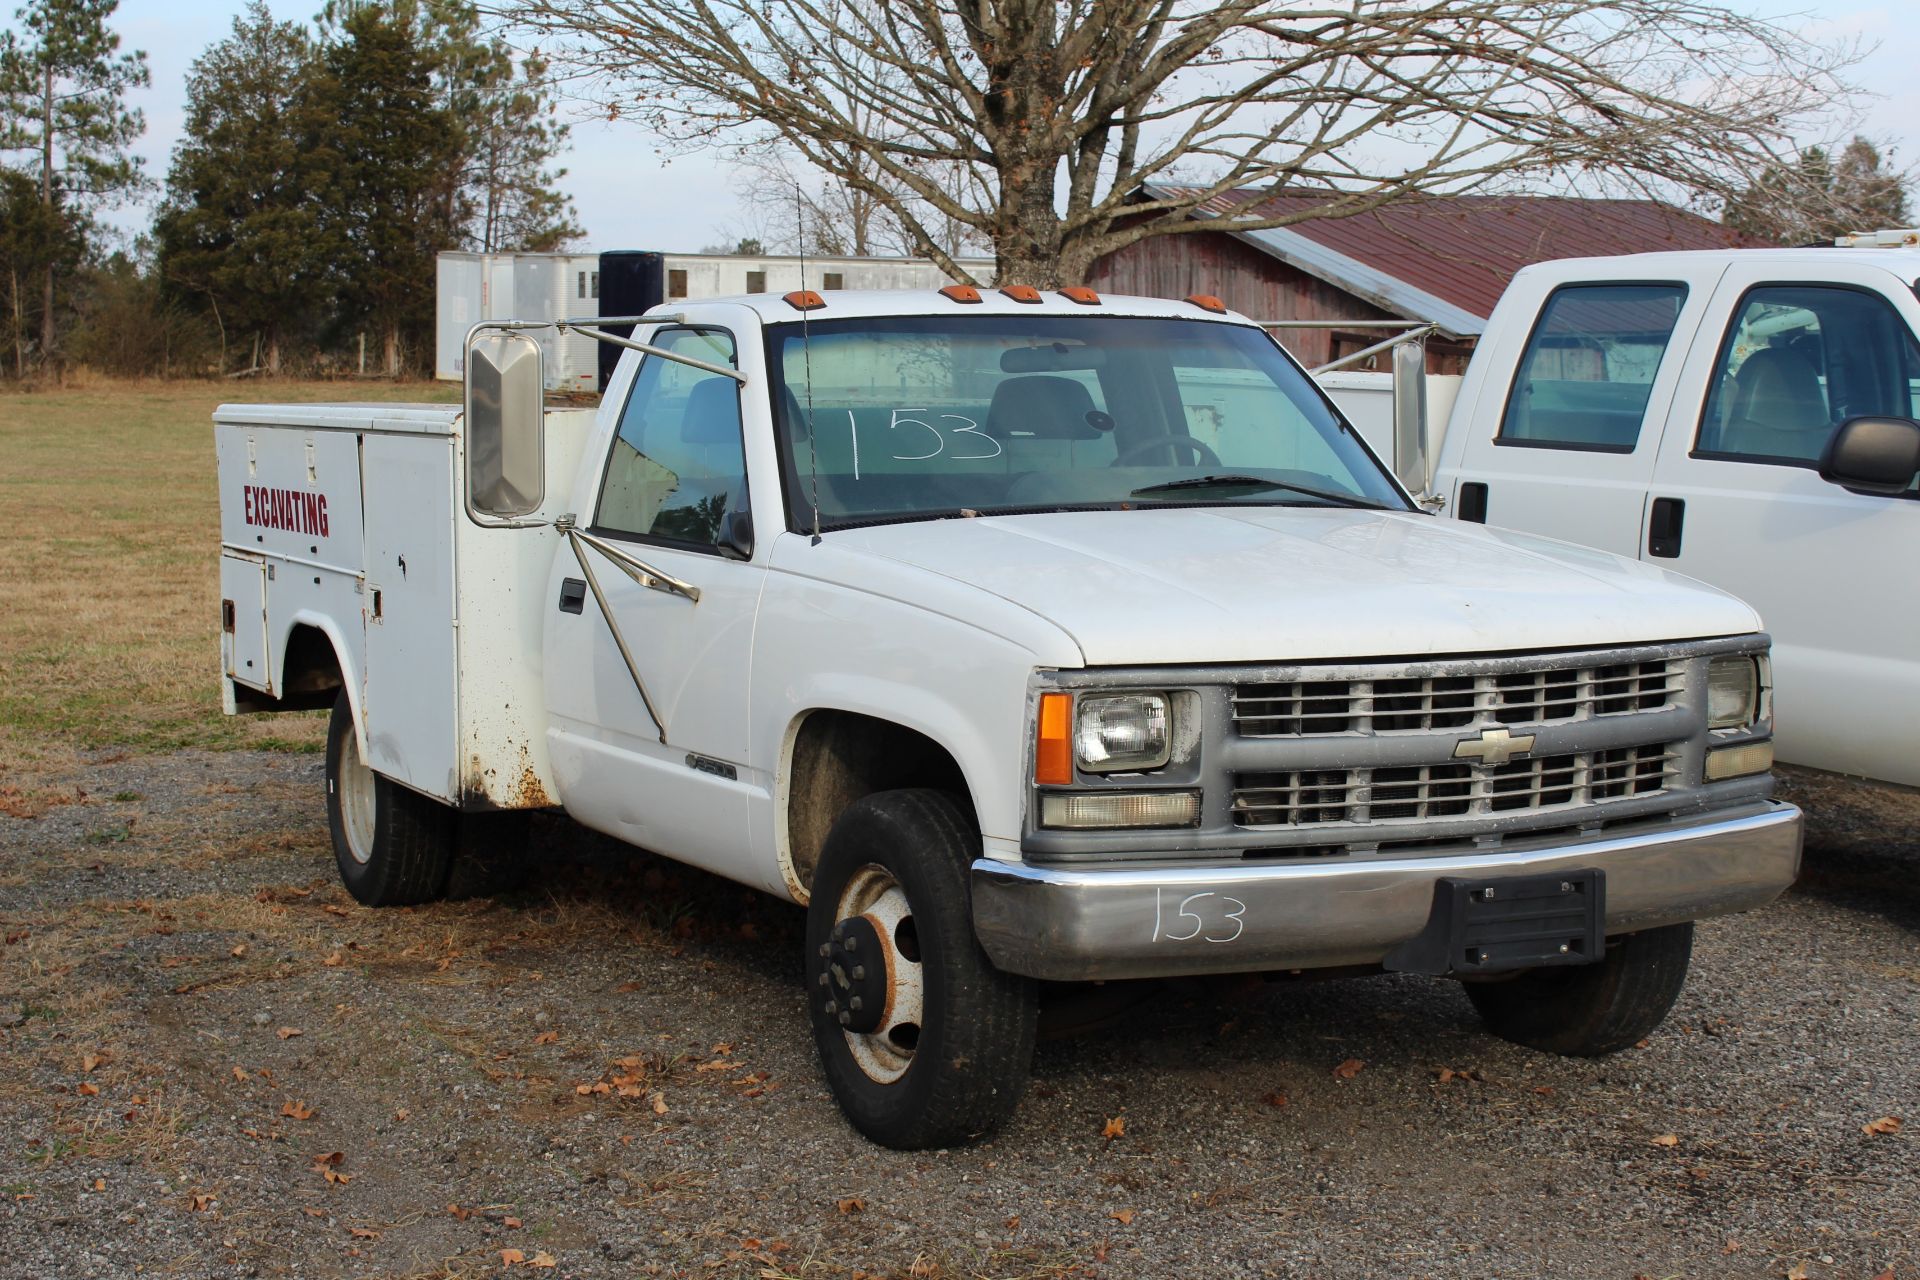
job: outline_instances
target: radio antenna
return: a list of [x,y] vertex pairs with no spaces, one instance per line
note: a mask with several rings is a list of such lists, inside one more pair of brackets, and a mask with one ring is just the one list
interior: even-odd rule
[[[809,451],[810,483],[810,503],[812,511],[812,527],[810,545],[819,545],[821,541],[820,512],[818,497],[818,474],[811,373],[809,315],[811,307],[801,310],[805,391],[805,422]],[[805,205],[799,181],[795,178],[796,222],[801,292],[806,290],[806,276]]]

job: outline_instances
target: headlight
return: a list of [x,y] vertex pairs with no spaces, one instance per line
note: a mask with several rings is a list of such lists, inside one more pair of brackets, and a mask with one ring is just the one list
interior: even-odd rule
[[1707,705],[1709,728],[1747,727],[1759,717],[1759,683],[1757,665],[1751,656],[1714,657],[1709,664]]
[[1169,761],[1168,699],[1162,694],[1082,695],[1077,701],[1074,742],[1077,761],[1082,770],[1101,773],[1155,769]]

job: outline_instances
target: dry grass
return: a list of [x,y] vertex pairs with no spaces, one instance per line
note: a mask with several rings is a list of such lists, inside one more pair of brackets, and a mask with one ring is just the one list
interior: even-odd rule
[[0,760],[59,769],[79,750],[118,746],[143,749],[313,746],[324,730],[313,717],[224,718],[219,711],[217,676],[217,497],[210,413],[226,400],[454,400],[458,387],[432,383],[284,382],[226,383],[92,380],[64,388],[0,396],[0,543],[7,551],[0,563]]

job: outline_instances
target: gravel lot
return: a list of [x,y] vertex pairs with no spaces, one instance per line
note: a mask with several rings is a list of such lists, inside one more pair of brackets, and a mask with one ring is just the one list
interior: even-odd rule
[[[63,775],[4,784],[0,833],[0,1276],[484,1276],[1213,1276],[1920,1277],[1920,802],[1790,776],[1786,791],[1818,809],[1803,887],[1763,912],[1702,925],[1689,989],[1667,1026],[1642,1048],[1597,1063],[1546,1058],[1483,1035],[1455,986],[1409,978],[1169,987],[1106,1030],[1044,1044],[1019,1116],[996,1140],[963,1151],[905,1156],[865,1145],[840,1119],[817,1075],[802,1013],[797,911],[670,863],[622,854],[556,819],[541,829],[544,865],[529,888],[509,896],[374,914],[338,889],[327,848],[315,755],[186,753],[96,758]],[[1868,1133],[1884,1116],[1907,1119],[1906,1132]]]

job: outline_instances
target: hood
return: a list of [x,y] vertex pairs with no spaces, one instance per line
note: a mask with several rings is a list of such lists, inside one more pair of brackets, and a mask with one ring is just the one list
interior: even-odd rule
[[1543,538],[1409,513],[1305,507],[1225,508],[1213,507],[1057,513],[916,522],[834,532],[828,539],[843,551],[898,562],[982,589],[1049,620],[1075,639],[1088,665],[1179,664],[1405,657],[1615,645],[1747,633],[1761,627],[1755,612],[1732,596],[1656,566]]

